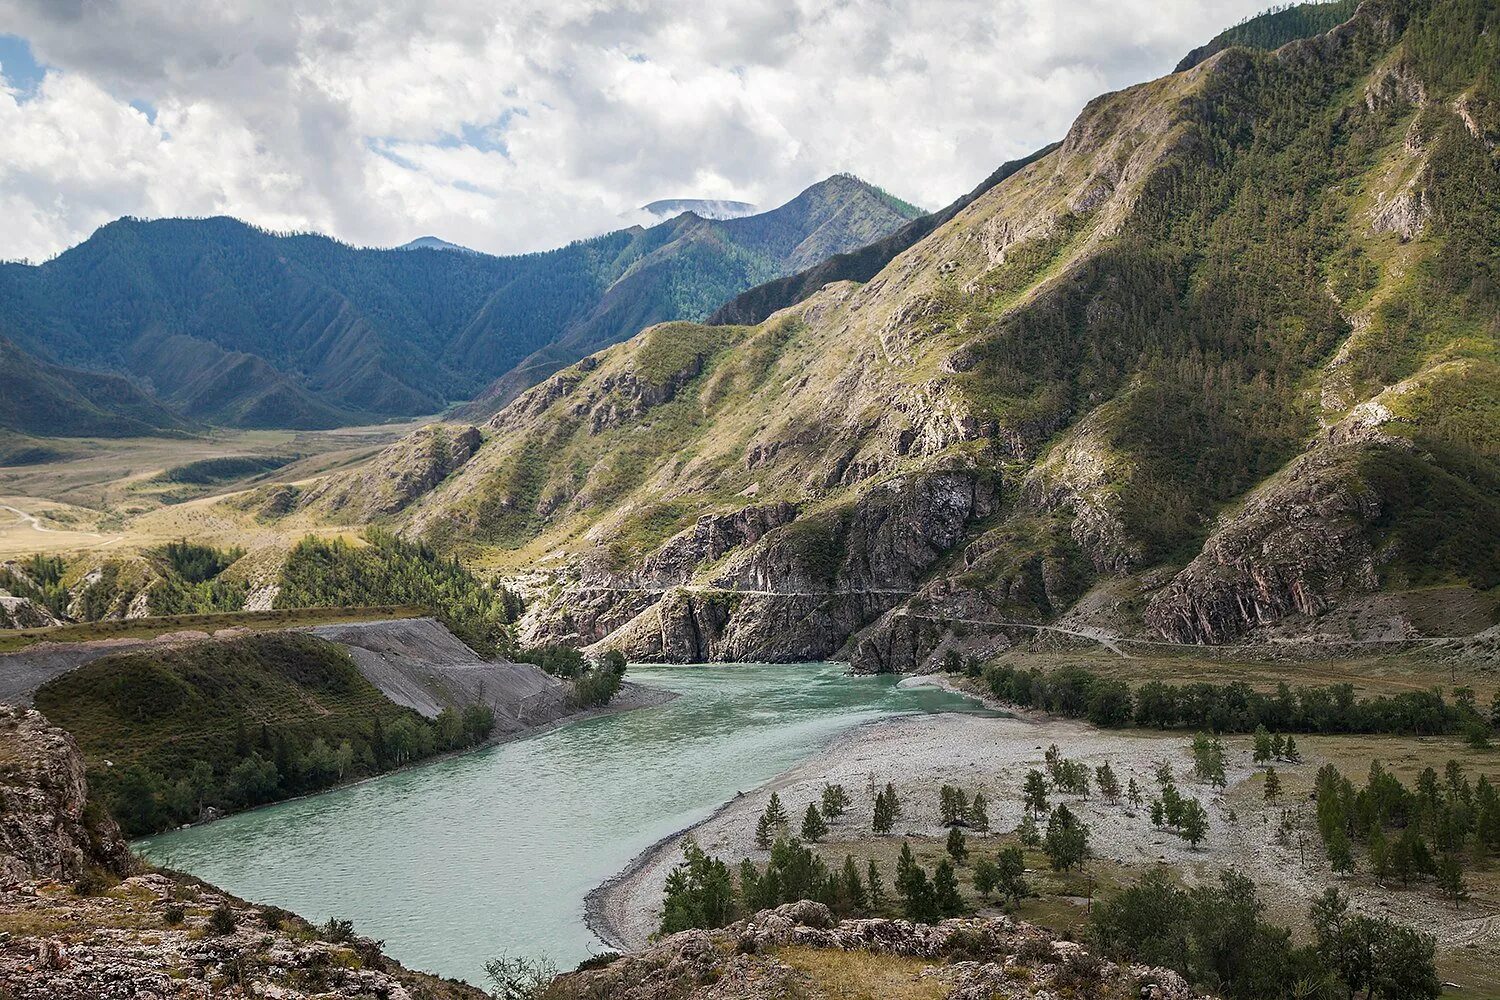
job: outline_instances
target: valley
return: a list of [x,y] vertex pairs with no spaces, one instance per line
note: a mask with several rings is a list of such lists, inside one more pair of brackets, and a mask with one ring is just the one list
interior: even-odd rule
[[1168,1000],[1396,1000],[1500,994],[1500,11],[1492,0],[1336,0],[1271,9],[1172,52],[1175,68],[1089,100],[1069,125],[1013,151],[975,187],[932,213],[842,171],[768,211],[729,197],[667,198],[613,217],[621,228],[543,253],[498,258],[431,235],[385,251],[226,218],[120,218],[45,263],[0,263],[0,866],[0,995],[84,999],[121,975],[124,993],[406,1000],[736,1000],[991,1000],[1063,996]]

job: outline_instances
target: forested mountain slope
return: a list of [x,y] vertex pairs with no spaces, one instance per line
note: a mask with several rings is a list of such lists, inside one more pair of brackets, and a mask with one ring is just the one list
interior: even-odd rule
[[[65,436],[123,437],[183,430],[189,424],[126,379],[119,376],[69,369],[43,362],[23,351],[7,339],[0,338],[0,428],[30,434]],[[10,464],[3,457],[0,464]]]
[[[616,645],[643,659],[797,659],[846,652],[859,667],[909,669],[948,643],[999,642],[1004,629],[949,632],[947,621],[1056,623],[1193,642],[1227,642],[1273,630],[1379,638],[1437,627],[1454,634],[1493,625],[1500,572],[1500,365],[1500,152],[1500,29],[1494,4],[1475,0],[1368,0],[1346,25],[1270,53],[1230,47],[1189,70],[1092,101],[1057,149],[996,185],[862,286],[838,283],[756,327],[665,325],[572,367],[530,391],[493,418],[489,443],[414,510],[408,529],[497,563],[545,567],[555,584],[526,621],[532,636]],[[1414,593],[1447,602],[1436,627],[1412,611]]]
[[[233,426],[311,428],[434,412],[457,400],[468,399],[543,347],[564,341],[569,360],[629,336],[651,321],[704,317],[724,299],[752,285],[878,238],[920,213],[856,179],[840,176],[821,182],[775,212],[722,222],[684,215],[648,229],[634,227],[545,253],[506,258],[431,250],[364,250],[314,235],[274,235],[230,219],[120,220],[101,228],[88,240],[43,265],[0,264],[0,326],[19,347],[49,364],[131,374],[151,386],[160,400],[188,419]],[[548,372],[544,362],[530,366],[537,379]]]

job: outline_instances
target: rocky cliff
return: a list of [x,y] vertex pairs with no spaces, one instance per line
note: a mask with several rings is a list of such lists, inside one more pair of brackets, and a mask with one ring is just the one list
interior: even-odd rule
[[0,967],[0,993],[15,1000],[123,1000],[127,998],[238,995],[297,1000],[314,997],[396,1000],[484,1000],[486,994],[469,986],[412,972],[383,956],[378,943],[333,926],[319,930],[286,911],[252,905],[194,879],[164,871],[144,871],[133,861],[115,823],[90,805],[81,757],[72,740],[33,711],[0,706]]
[[[687,930],[638,952],[595,968],[563,976],[546,992],[546,1000],[774,1000],[806,996],[843,996],[850,985],[830,969],[881,965],[888,983],[898,974],[934,986],[924,994],[958,1000],[1067,996],[1126,996],[1157,1000],[1191,1000],[1199,996],[1173,971],[1100,961],[1076,944],[1059,940],[1040,928],[1006,918],[948,920],[934,926],[882,919],[837,921],[824,905],[806,901],[784,905],[718,931]],[[842,964],[801,958],[808,953],[842,953]]]

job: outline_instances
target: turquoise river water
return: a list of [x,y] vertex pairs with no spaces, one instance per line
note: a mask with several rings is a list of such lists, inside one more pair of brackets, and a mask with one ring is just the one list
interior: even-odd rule
[[318,922],[332,916],[353,920],[360,933],[386,941],[386,951],[410,967],[482,983],[483,964],[501,954],[545,954],[565,969],[602,948],[583,922],[583,896],[657,840],[697,822],[738,791],[753,788],[812,755],[850,727],[903,713],[979,710],[976,703],[932,687],[897,688],[895,677],[853,677],[837,664],[631,667],[630,679],[679,693],[670,704],[568,724],[531,737],[297,801],[287,802],[142,841],[136,846],[152,860],[199,876],[249,900],[286,907]]

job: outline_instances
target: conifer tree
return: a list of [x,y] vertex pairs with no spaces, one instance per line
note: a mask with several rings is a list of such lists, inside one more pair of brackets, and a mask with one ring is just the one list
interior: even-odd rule
[[828,827],[816,805],[809,804],[801,825],[801,835],[803,839],[811,843],[818,843],[828,832]]
[[990,829],[990,822],[987,811],[987,801],[982,792],[976,791],[970,803],[968,813],[968,822],[970,827],[976,831],[985,832]]
[[1268,767],[1265,772],[1264,799],[1268,802],[1275,802],[1281,793],[1281,783],[1278,775],[1274,767]]
[[936,908],[941,917],[952,917],[961,915],[966,910],[959,892],[955,871],[949,860],[943,859],[936,868],[933,881],[934,885]]
[[871,909],[878,909],[884,900],[884,879],[875,861],[871,859],[867,866],[866,879],[868,887],[868,896]]
[[1035,769],[1030,769],[1027,774],[1023,786],[1023,805],[1032,815],[1048,811],[1047,793],[1048,789],[1046,777],[1039,771]]
[[968,853],[966,843],[966,839],[962,831],[958,826],[950,827],[946,845],[947,853],[957,862],[962,863],[966,858]]

